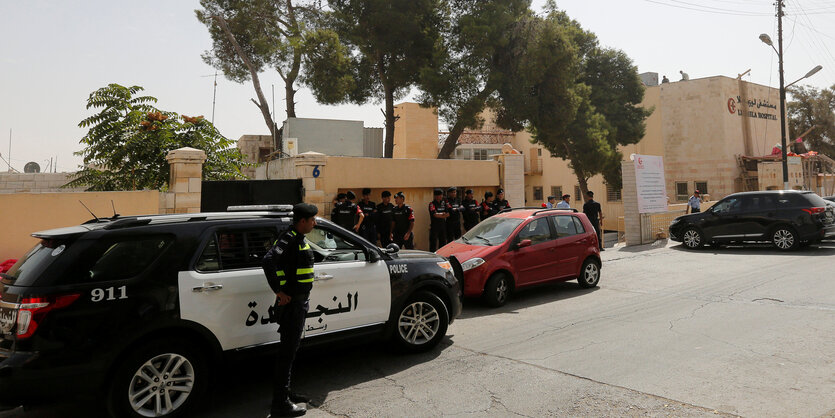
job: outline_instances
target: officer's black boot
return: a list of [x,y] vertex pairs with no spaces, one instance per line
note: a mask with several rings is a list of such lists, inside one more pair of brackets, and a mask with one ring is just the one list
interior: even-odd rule
[[295,404],[288,399],[278,405],[274,405],[270,414],[267,418],[288,417],[296,417],[305,415],[307,411],[305,407]]

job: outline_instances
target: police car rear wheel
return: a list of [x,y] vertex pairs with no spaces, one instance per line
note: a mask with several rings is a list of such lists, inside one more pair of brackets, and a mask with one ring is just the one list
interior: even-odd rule
[[115,373],[110,392],[108,408],[112,416],[151,417],[172,417],[181,416],[188,413],[192,405],[196,404],[205,391],[208,382],[206,366],[200,353],[190,350],[184,342],[170,341],[157,341],[140,347],[129,354]]
[[445,335],[449,324],[449,316],[447,307],[439,297],[429,292],[417,292],[406,304],[399,314],[397,322],[397,329],[394,336],[398,346],[404,350],[416,352],[429,350],[438,344]]

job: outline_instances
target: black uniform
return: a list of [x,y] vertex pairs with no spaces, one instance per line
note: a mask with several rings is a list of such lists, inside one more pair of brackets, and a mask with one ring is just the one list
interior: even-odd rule
[[464,225],[464,229],[468,231],[469,230],[479,223],[481,207],[478,202],[474,199],[467,199],[465,198],[462,203],[461,207],[462,209]]
[[480,204],[481,214],[481,219],[484,220],[498,213],[495,206],[494,202],[488,202],[485,200]]
[[290,380],[293,362],[302,336],[306,317],[309,307],[309,296],[314,280],[314,254],[304,236],[291,228],[281,234],[275,244],[263,258],[262,267],[273,293],[283,292],[291,297],[290,302],[282,306],[278,306],[278,298],[274,309],[278,318],[280,338],[278,358],[275,370],[275,379],[272,411],[276,416],[289,398]]
[[381,247],[385,247],[393,241],[390,236],[392,232],[391,224],[393,220],[393,211],[395,207],[392,203],[385,204],[380,202],[376,209],[377,231],[380,236],[380,243]]
[[434,214],[444,214],[449,213],[449,205],[445,200],[437,201],[433,200],[428,206],[430,217],[429,250],[430,252],[434,252],[439,248],[443,247],[447,242],[447,233],[446,218],[436,218]]
[[594,228],[597,234],[599,243],[599,248],[603,249],[603,238],[599,220],[598,216],[602,210],[600,204],[592,199],[589,199],[583,206],[583,212],[588,218],[590,222]]
[[392,215],[394,223],[394,229],[393,233],[394,237],[394,241],[400,248],[413,249],[414,247],[414,234],[411,234],[408,240],[404,240],[404,235],[409,231],[410,225],[414,223],[414,213],[411,207],[405,204],[401,207],[397,206],[394,207]]
[[460,199],[456,198],[448,198],[447,201],[450,215],[446,220],[446,229],[447,241],[450,242],[455,240],[461,237],[461,217],[462,205]]
[[362,211],[358,205],[352,202],[346,200],[346,201],[336,206],[334,210],[336,216],[335,220],[332,214],[332,221],[345,229],[352,230],[356,224],[359,216],[362,212]]
[[492,202],[494,209],[494,214],[496,214],[502,211],[502,210],[510,208],[510,206],[507,200],[505,199],[500,200],[496,199]]
[[365,217],[360,227],[359,234],[372,243],[376,245],[377,241],[377,227],[376,223],[377,209],[377,205],[373,202],[369,200],[367,203],[360,201],[358,205]]

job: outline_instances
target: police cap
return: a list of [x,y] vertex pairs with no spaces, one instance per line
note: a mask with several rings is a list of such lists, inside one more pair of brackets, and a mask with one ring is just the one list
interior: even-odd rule
[[371,193],[371,189],[369,188],[363,188],[362,191],[362,195],[370,195]]
[[473,190],[471,189],[467,189],[465,192],[466,196],[467,195],[473,194]]
[[352,200],[356,198],[356,196],[352,191],[348,191],[346,194],[346,197],[350,200]]
[[392,193],[390,191],[386,190],[381,193],[381,197],[383,197],[383,198],[392,196]]
[[501,188],[499,188],[496,193],[497,195],[500,194],[504,193],[504,190]]
[[338,193],[337,196],[337,200],[345,199],[346,198],[346,194],[344,193]]
[[394,195],[395,198],[405,198],[405,196],[403,192],[401,190]]
[[318,208],[312,204],[304,203],[300,203],[293,206],[293,217],[294,221],[310,218],[316,216],[318,213]]
[[457,191],[457,188],[453,186],[452,186],[447,189],[447,192],[450,192]]
[[491,197],[493,197],[493,193],[488,191],[489,192],[486,192],[484,196],[486,198],[484,199]]
[[436,188],[434,191],[433,195],[436,196],[443,195],[443,191],[441,189]]

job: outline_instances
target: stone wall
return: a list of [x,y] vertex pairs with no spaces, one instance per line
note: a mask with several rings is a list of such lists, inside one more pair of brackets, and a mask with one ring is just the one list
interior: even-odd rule
[[84,188],[61,189],[62,186],[69,182],[73,173],[0,173],[0,193],[35,193],[83,191]]

